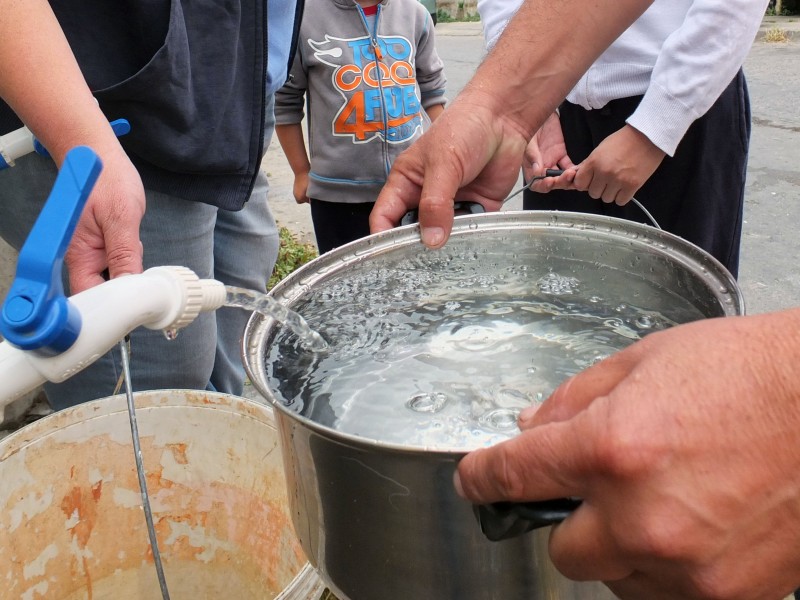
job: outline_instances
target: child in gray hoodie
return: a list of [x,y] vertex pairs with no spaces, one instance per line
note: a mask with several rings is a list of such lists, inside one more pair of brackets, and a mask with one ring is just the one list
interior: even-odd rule
[[[445,80],[442,62],[436,51],[433,21],[427,10],[416,0],[306,0],[297,53],[287,82],[276,96],[276,133],[295,176],[293,195],[298,203],[310,203],[318,249],[322,253],[369,234],[369,214],[396,156],[414,142],[445,107]],[[301,126],[304,115],[304,96],[308,114],[309,159]]]

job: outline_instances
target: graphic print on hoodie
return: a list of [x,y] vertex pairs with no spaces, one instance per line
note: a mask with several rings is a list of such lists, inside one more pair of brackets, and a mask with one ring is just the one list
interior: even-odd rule
[[308,152],[310,163],[307,196],[319,200],[349,203],[374,202],[384,183],[394,160],[426,130],[431,123],[424,109],[446,102],[444,67],[435,47],[435,32],[429,12],[416,0],[384,0],[376,6],[363,9],[352,0],[306,0],[306,8],[300,29],[298,49],[288,81],[276,95],[275,116],[278,125],[300,124],[307,115]]
[[349,137],[356,143],[365,143],[376,137],[383,139],[385,129],[387,142],[394,143],[403,142],[414,138],[423,128],[420,102],[417,94],[413,63],[414,59],[412,46],[408,39],[401,36],[379,36],[377,40],[379,60],[376,62],[376,54],[369,37],[346,39],[337,38],[326,35],[323,41],[308,40],[316,58],[332,68],[331,80],[334,88],[342,95],[342,105],[331,124],[333,135]]

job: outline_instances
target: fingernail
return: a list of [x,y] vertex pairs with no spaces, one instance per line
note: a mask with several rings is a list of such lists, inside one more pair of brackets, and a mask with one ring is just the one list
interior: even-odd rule
[[422,230],[422,240],[425,245],[431,247],[438,247],[444,241],[444,230],[439,227],[429,227]]
[[539,167],[538,163],[534,162],[532,163],[531,164],[531,169],[535,171],[535,169],[536,171]]
[[463,498],[466,498],[463,489],[458,471],[456,470],[453,477],[453,484],[458,495]]

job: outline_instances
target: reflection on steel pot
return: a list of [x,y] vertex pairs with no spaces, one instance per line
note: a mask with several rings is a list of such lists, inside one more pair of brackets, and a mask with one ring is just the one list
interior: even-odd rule
[[292,274],[271,292],[275,299],[300,313],[331,344],[328,354],[309,354],[275,320],[254,314],[245,331],[243,353],[251,383],[276,407],[295,530],[310,561],[336,593],[353,600],[400,598],[480,600],[596,600],[614,597],[602,584],[569,582],[555,570],[547,555],[548,528],[495,543],[485,538],[469,504],[454,493],[452,477],[458,461],[469,450],[515,435],[518,409],[545,398],[563,379],[653,331],[701,318],[742,314],[744,304],[734,279],[718,262],[688,242],[648,226],[594,215],[541,212],[501,212],[457,218],[447,247],[433,252],[421,246],[417,226],[404,227],[360,240],[318,258]]

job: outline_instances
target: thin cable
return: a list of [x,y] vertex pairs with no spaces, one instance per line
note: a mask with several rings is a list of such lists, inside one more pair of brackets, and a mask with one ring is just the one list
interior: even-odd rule
[[631,198],[631,201],[637,205],[643,212],[651,222],[655,228],[660,230],[662,229],[658,223],[649,211],[635,198]]
[[[553,170],[542,176],[533,177],[529,182],[525,183],[518,189],[514,191],[504,199],[502,203],[503,205],[513,198],[527,189],[529,189],[534,182],[553,176],[557,176],[564,172],[560,172]],[[649,211],[635,198],[631,198],[631,201],[637,206],[638,206],[650,221],[655,228],[662,229],[658,223]]]
[[152,512],[149,499],[136,417],[134,400],[132,390],[128,346],[129,338],[127,337],[120,342],[120,348],[122,356],[122,363],[126,392],[128,412],[134,449],[137,472],[150,543],[163,600],[169,600],[170,598],[165,578],[155,530]]

